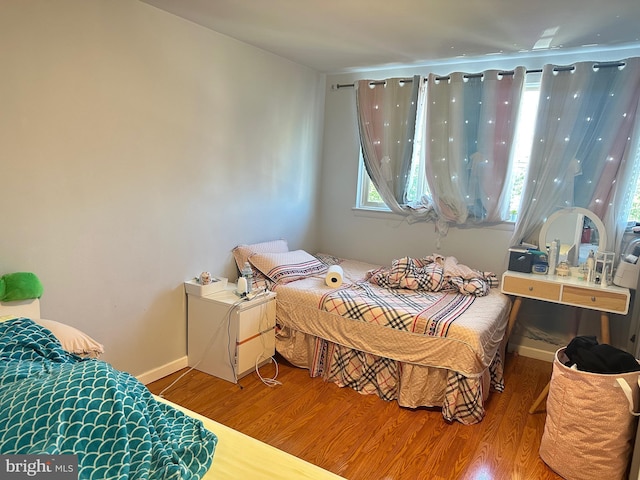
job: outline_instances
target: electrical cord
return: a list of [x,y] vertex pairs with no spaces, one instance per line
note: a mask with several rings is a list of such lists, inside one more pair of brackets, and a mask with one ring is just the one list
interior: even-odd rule
[[[215,342],[216,334],[214,333],[199,360],[192,366],[169,385],[162,390],[158,395],[161,398],[165,398],[164,394],[184,377],[198,366],[204,359]],[[232,304],[225,315],[227,320],[227,333],[228,343],[230,343],[230,320],[232,311],[246,300],[242,298]],[[231,359],[231,349],[228,347],[230,364],[237,383],[236,374],[234,368],[234,364]],[[239,388],[243,388],[241,384]]]
[[279,372],[279,368],[277,362],[273,356],[269,358],[275,367],[275,375],[271,378],[265,378],[260,374],[259,367],[259,362],[263,355],[259,355],[256,360],[256,372],[262,383],[269,387],[274,387],[282,384],[282,382],[276,380]]
[[269,387],[274,387],[282,384],[280,381],[276,380],[279,372],[279,367],[277,362],[273,356],[267,358],[275,365],[275,375],[271,378],[266,378],[262,376],[259,370],[261,360],[265,359],[264,352],[268,350],[268,347],[266,343],[266,335],[263,334],[276,327],[274,325],[270,325],[268,311],[267,303],[261,304],[261,315],[259,323],[259,328],[262,350],[263,353],[259,354],[256,358],[255,366],[255,370],[259,378],[263,384]]
[[[231,340],[231,315],[236,308],[246,301],[250,301],[262,296],[268,295],[268,289],[261,289],[254,293],[241,295],[237,301],[233,303],[226,313],[227,331],[228,358],[235,382],[241,389],[245,388],[238,381],[235,362],[233,356],[237,355],[237,345]],[[204,359],[215,342],[216,334],[214,333],[211,338],[201,357],[197,362],[170,384],[157,395],[161,398],[165,398],[164,394],[189,373],[196,368]],[[276,380],[278,373],[278,365],[276,361],[273,357],[268,357],[275,365],[276,372],[273,378],[265,378],[260,374],[258,365],[262,357],[261,353],[256,359],[256,372],[261,381],[266,385],[270,387],[283,384]],[[268,318],[266,304],[264,303],[260,305],[262,311],[259,323],[259,333],[265,332],[264,324],[265,318],[267,322],[266,327],[268,327]],[[260,335],[263,351],[266,350],[266,346],[263,335]]]

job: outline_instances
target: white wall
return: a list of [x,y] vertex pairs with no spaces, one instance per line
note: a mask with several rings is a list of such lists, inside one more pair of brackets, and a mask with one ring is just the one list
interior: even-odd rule
[[286,237],[292,247],[315,249],[315,222],[325,78],[316,72],[208,30],[135,0],[11,0],[0,3],[0,184],[2,188],[2,211],[0,219],[0,274],[30,270],[38,275],[46,288],[42,301],[42,317],[61,320],[81,328],[105,344],[107,361],[136,375],[180,359],[186,354],[185,298],[182,282],[206,269],[235,281],[236,272],[230,252],[236,244]]
[[[422,257],[435,253],[455,256],[461,262],[475,268],[502,274],[507,267],[507,251],[513,231],[513,224],[479,228],[451,228],[439,245],[433,222],[409,224],[398,215],[365,214],[355,211],[359,150],[355,105],[355,92],[353,88],[332,88],[338,84],[350,84],[359,79],[382,79],[432,73],[443,75],[456,71],[475,73],[489,68],[510,69],[521,64],[532,70],[548,63],[564,65],[583,60],[612,61],[640,55],[640,48],[636,47],[605,51],[587,50],[549,56],[548,52],[526,58],[501,59],[493,56],[487,60],[458,59],[428,65],[327,75],[324,127],[323,168],[320,194],[319,239],[322,250],[337,255],[387,265],[394,259],[405,256]],[[534,326],[561,338],[570,339],[565,308],[544,306],[535,302],[525,302],[521,317]],[[611,324],[612,341],[625,348],[629,319],[613,315]],[[581,334],[597,334],[599,330],[599,316],[586,313],[581,325]]]

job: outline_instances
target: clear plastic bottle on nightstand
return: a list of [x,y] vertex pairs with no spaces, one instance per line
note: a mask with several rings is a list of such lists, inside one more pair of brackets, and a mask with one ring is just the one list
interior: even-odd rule
[[241,272],[241,276],[245,278],[246,279],[247,287],[247,293],[251,293],[252,292],[253,284],[253,272],[249,263],[250,262],[245,262],[244,266]]

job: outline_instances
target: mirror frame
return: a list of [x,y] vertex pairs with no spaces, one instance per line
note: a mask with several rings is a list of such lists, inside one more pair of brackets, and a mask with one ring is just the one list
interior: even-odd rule
[[588,218],[595,224],[598,229],[599,240],[598,251],[606,251],[607,245],[607,233],[603,222],[593,211],[580,207],[570,207],[558,210],[549,216],[542,226],[539,235],[539,249],[546,249],[546,236],[551,224],[556,220],[564,215],[571,214],[581,214]]

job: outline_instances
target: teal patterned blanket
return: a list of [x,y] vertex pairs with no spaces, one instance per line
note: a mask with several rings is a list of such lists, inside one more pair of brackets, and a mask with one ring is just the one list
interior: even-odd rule
[[79,479],[200,479],[210,467],[218,438],[205,429],[202,423],[163,403],[156,401],[146,387],[129,374],[116,370],[106,362],[81,358],[66,352],[52,333],[28,319],[20,318],[0,323],[0,454],[77,454],[79,464]]

